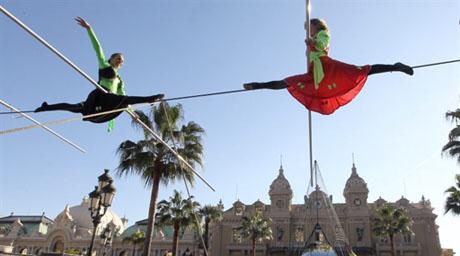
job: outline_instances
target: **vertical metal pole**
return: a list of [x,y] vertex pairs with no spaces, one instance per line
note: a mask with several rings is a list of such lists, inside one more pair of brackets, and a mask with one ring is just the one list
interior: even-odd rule
[[[308,110],[309,133],[309,151],[310,161],[309,159],[310,167],[311,182],[310,186],[313,187],[313,163],[312,142],[312,121],[311,112],[312,111]],[[306,0],[306,18],[305,25],[306,35],[306,39],[310,38],[310,11],[311,9],[310,0]],[[307,58],[307,73],[309,72],[310,54],[309,47],[307,46],[306,54]]]

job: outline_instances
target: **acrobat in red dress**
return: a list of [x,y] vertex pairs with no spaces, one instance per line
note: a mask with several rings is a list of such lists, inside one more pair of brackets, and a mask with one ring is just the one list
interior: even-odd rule
[[309,72],[305,74],[297,75],[283,79],[289,85],[288,90],[294,98],[295,98],[308,109],[326,115],[332,114],[335,110],[351,101],[360,92],[364,85],[371,67],[370,65],[358,66],[347,64],[333,59],[328,56],[329,48],[329,36],[327,32],[322,30],[315,35],[317,42],[316,46],[310,46],[310,57]]

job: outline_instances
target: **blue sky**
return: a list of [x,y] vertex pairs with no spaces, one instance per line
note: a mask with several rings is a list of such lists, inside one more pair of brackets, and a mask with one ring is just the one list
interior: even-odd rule
[[[121,52],[125,55],[125,65],[120,71],[129,95],[145,95],[164,93],[170,98],[211,92],[241,89],[244,82],[275,80],[305,72],[306,66],[303,23],[305,19],[304,1],[295,0],[204,0],[112,1],[2,0],[1,4],[91,76],[97,80],[97,62],[86,32],[73,19],[78,16],[85,18],[93,27],[106,53]],[[444,191],[454,183],[454,176],[459,173],[459,167],[454,160],[441,156],[441,150],[453,125],[445,120],[444,112],[458,108],[460,79],[459,63],[414,70],[413,78],[399,73],[377,75],[370,77],[361,93],[350,103],[328,117],[313,113],[313,155],[318,162],[329,193],[333,194],[335,202],[343,202],[343,187],[351,173],[352,153],[359,175],[368,183],[370,203],[381,197],[388,201],[396,201],[403,196],[416,203],[423,196],[431,201],[437,215],[442,247],[460,251],[457,236],[460,225],[460,218],[443,214]],[[185,112],[185,119],[197,122],[205,129],[205,168],[199,172],[218,190],[213,193],[198,180],[192,193],[201,204],[216,204],[221,198],[227,210],[237,198],[247,205],[259,200],[269,204],[268,188],[278,174],[281,154],[286,177],[295,193],[293,203],[301,203],[308,187],[308,128],[307,111],[285,91],[260,91],[182,100]],[[116,148],[123,140],[141,140],[142,134],[131,128],[129,115],[123,114],[115,121],[115,130],[107,134],[105,125],[76,121],[49,127],[87,150],[85,155],[39,128],[0,136],[0,215],[45,213],[53,219],[67,205],[76,205],[91,191],[103,169],[115,169],[118,163]],[[321,17],[328,22],[331,32],[330,56],[344,62],[356,64],[393,63],[399,61],[413,65],[460,59],[460,6],[457,0],[411,0],[401,1],[379,0],[313,0],[311,17]],[[82,101],[93,87],[90,83],[4,15],[0,13],[0,99],[22,110],[35,109],[45,100],[51,103]],[[131,223],[146,217],[150,193],[139,178],[134,177],[114,177],[118,191],[111,208],[119,215],[128,217]],[[24,119],[2,114],[0,121],[1,131],[31,124]],[[66,112],[30,114],[42,123],[76,116]],[[160,199],[168,198],[174,189],[185,191],[182,183],[161,188]]]

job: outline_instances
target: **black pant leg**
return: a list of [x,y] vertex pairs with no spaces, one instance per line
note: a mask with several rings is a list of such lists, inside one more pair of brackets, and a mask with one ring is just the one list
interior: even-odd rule
[[276,80],[278,81],[273,81],[261,83],[256,82],[252,83],[248,83],[244,85],[247,86],[251,87],[251,89],[269,89],[276,90],[285,89],[290,86],[283,80]]
[[60,111],[58,110],[65,111],[69,111],[75,113],[83,113],[83,109],[84,109],[83,103],[79,103],[75,104],[64,103],[52,104],[50,105],[45,102],[43,102],[41,106],[35,110],[35,112],[52,111]]

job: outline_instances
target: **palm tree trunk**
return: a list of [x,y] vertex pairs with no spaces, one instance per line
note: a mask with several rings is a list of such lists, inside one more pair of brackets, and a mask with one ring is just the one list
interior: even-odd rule
[[256,240],[254,239],[252,239],[252,255],[255,256],[256,254]]
[[395,256],[395,252],[394,241],[394,236],[392,235],[388,236],[390,237],[391,251],[392,255]]
[[178,247],[179,241],[178,236],[179,234],[180,224],[179,222],[175,222],[174,225],[174,231],[173,240],[172,255],[175,256],[176,256],[176,252]]
[[133,242],[133,249],[132,256],[135,256],[135,252],[136,246]]
[[157,167],[154,173],[153,185],[152,188],[149,209],[148,222],[145,242],[143,248],[143,256],[150,256],[151,251],[150,249],[151,243],[153,239],[153,233],[155,221],[156,212],[158,195],[159,193],[159,186],[161,174],[161,169]]
[[206,218],[205,221],[205,231],[204,238],[205,248],[206,250],[204,251],[207,251],[209,247],[208,242],[208,238],[209,222],[210,222],[209,218]]

